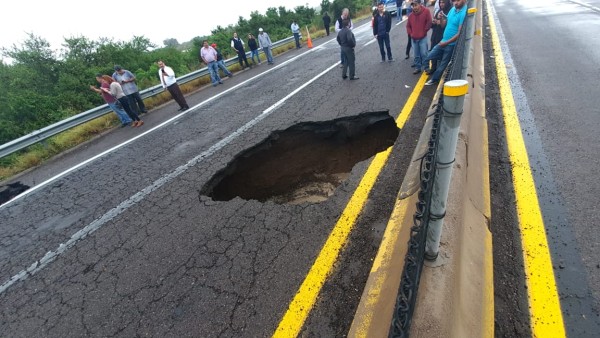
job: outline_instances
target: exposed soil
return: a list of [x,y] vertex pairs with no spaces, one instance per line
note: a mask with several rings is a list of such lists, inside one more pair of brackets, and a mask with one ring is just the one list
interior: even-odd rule
[[491,229],[493,239],[495,327],[495,337],[527,337],[531,336],[522,251],[517,215],[514,206],[515,197],[512,188],[511,168],[506,147],[505,133],[494,58],[491,42],[487,11],[484,11],[484,51],[486,87],[486,113],[488,121],[491,201],[492,216],[491,221]]
[[273,132],[265,141],[241,153],[223,170],[219,172],[203,187],[201,194],[209,196],[215,200],[227,201],[239,196],[244,199],[255,199],[261,201],[270,200],[280,204],[288,203],[293,204],[324,201],[331,196],[338,185],[347,179],[352,169],[356,164],[369,158],[393,145],[400,132],[394,120],[386,111],[378,111],[322,122],[306,122],[295,125],[285,130]]

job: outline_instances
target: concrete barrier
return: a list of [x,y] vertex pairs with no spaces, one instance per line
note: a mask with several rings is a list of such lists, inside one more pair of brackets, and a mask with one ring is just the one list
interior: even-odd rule
[[[480,10],[476,15],[475,35],[471,46],[473,58],[468,71],[469,91],[466,98],[453,171],[447,210],[441,242],[440,256],[433,262],[425,263],[420,283],[416,306],[412,320],[410,335],[414,337],[494,337],[494,305],[493,282],[492,241],[488,226],[491,215],[490,207],[487,121],[485,115],[485,80],[482,45],[482,14]],[[396,299],[416,200],[414,193],[405,199],[401,190],[374,263],[349,333],[349,337],[386,337],[388,333]]]

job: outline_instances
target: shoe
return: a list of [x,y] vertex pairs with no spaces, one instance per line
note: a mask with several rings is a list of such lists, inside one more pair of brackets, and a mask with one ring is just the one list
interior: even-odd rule
[[429,70],[425,70],[425,73],[428,75],[430,75],[434,73],[436,71],[432,69]]
[[223,84],[223,82],[222,81],[218,81],[219,84]]
[[435,80],[432,79],[428,80],[425,84],[425,86],[429,86],[434,85],[438,83],[438,81],[433,81]]
[[379,62],[382,63],[386,62],[385,61],[385,59],[383,59]]
[[390,58],[389,57],[388,62],[394,62],[396,61],[392,58]]
[[348,76],[344,75],[342,77],[343,81],[344,80],[348,78]]
[[259,62],[258,65],[261,65],[263,63]]
[[180,110],[185,111],[189,109],[189,106],[186,106],[184,107]]
[[137,122],[137,127],[140,127],[145,123],[141,120],[137,121],[138,123]]
[[421,72],[420,69],[415,69],[413,72],[413,74],[419,74]]
[[408,54],[405,56],[405,61],[407,58],[408,60],[410,56]]
[[228,74],[227,76],[230,78],[234,76],[233,74]]
[[343,68],[344,66],[344,64],[341,64],[339,68]]
[[355,76],[355,77],[350,78],[350,80],[357,80],[361,78]]

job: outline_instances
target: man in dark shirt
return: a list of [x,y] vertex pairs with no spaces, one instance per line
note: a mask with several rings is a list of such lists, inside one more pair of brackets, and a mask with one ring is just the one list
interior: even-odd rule
[[331,18],[329,17],[327,12],[325,12],[323,18],[324,27],[327,35],[328,37],[330,34],[329,28],[330,29]]
[[356,45],[356,41],[354,35],[350,29],[350,20],[345,18],[342,22],[342,29],[338,32],[337,39],[338,42],[341,47],[341,49],[346,61],[343,66],[342,70],[342,80],[347,78],[347,73],[348,67],[350,70],[350,80],[355,80],[360,79],[355,76],[355,57],[354,48]]
[[381,57],[382,58],[381,62],[385,62],[386,57],[384,49],[384,43],[387,51],[388,62],[392,62],[394,61],[391,50],[389,33],[391,29],[391,15],[385,10],[384,5],[384,1],[379,2],[377,10],[378,10],[373,19],[373,35],[377,40],[379,45]]

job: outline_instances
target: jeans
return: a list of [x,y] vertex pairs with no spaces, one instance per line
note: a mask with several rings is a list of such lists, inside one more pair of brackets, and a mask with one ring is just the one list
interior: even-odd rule
[[142,98],[139,92],[136,92],[131,94],[127,95],[131,109],[137,113],[138,114],[143,113],[147,113],[147,110],[144,103]]
[[299,33],[293,33],[294,39],[295,39],[296,47],[297,48],[301,48],[299,40]]
[[123,125],[127,125],[133,122],[132,121],[132,120],[124,110],[118,106],[117,105],[116,101],[111,103],[107,103],[110,108],[115,112],[122,124]]
[[131,120],[135,121],[139,121],[140,119],[136,112],[132,110],[132,109],[129,104],[129,99],[125,96],[122,97],[117,100],[122,104],[123,110],[124,110],[130,118]]
[[[261,63],[258,50],[251,50],[251,59],[254,64],[259,64]],[[254,60],[255,55],[257,61]]]
[[377,36],[377,40],[379,45],[381,57],[384,62],[385,58],[384,43],[387,50],[387,54],[388,60],[393,60],[392,54],[391,51],[389,33],[384,33],[386,34],[378,34]]
[[426,69],[428,69],[429,61],[436,61],[441,59],[441,61],[437,67],[430,80],[436,81],[436,82],[440,80],[442,74],[449,62],[453,53],[454,45],[449,45],[442,47],[438,44],[432,49],[424,60]]
[[427,37],[418,40],[412,39],[412,45],[414,53],[415,58],[414,63],[414,67],[419,70],[424,70],[428,68],[428,65],[424,64],[424,60],[426,59],[428,54]]
[[207,67],[210,74],[211,81],[214,87],[215,86],[221,81],[221,80],[218,73],[218,66],[216,61],[212,61],[207,64]]
[[274,62],[273,59],[272,53],[271,51],[271,47],[262,47],[262,49],[265,54],[266,58],[268,62],[268,63],[272,64]]
[[224,73],[226,75],[230,77],[232,76],[232,74],[227,68],[223,60],[221,60],[217,61],[217,63],[218,68],[220,68]]

